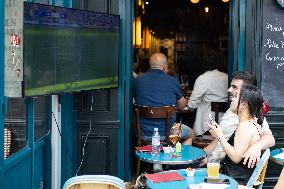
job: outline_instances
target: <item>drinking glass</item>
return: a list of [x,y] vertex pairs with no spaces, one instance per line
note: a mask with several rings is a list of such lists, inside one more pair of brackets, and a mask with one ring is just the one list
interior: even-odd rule
[[170,155],[172,157],[177,155],[176,153],[175,155],[176,143],[180,140],[181,132],[182,132],[181,129],[181,123],[175,123],[173,127],[172,126],[169,138],[171,141],[173,145],[174,151],[173,151],[174,153]]
[[220,161],[220,156],[217,154],[209,153],[211,154],[207,154],[207,177],[212,178],[217,178],[219,177]]

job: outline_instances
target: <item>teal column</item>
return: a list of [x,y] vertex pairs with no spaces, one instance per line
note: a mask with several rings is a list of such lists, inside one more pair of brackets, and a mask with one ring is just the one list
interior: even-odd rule
[[119,80],[118,103],[119,121],[118,142],[118,177],[123,178],[121,179],[129,180],[130,176],[129,171],[129,163],[130,157],[129,132],[131,123],[130,118],[131,106],[130,99],[132,99],[130,95],[132,72],[132,18],[133,0],[119,0],[120,29],[120,41],[119,64]]
[[77,163],[76,154],[76,148],[77,144],[76,137],[76,128],[74,125],[74,115],[72,109],[73,111],[73,98],[72,94],[65,94],[60,96],[61,108],[61,168],[61,187],[62,187],[65,181],[69,178],[75,175],[76,171],[76,161]]
[[4,0],[0,0],[0,188],[4,188],[3,182],[4,184],[3,178],[4,178],[3,174],[4,158],[4,112],[4,54],[5,50],[4,45],[5,38],[4,31],[5,27],[4,26],[5,22],[4,21],[5,12],[4,8],[5,6],[5,2]]
[[240,0],[239,14],[240,20],[240,28],[239,45],[239,55],[238,70],[242,71],[243,70],[245,69],[245,57],[246,53],[245,36],[245,24],[246,18],[245,20],[246,8],[246,0]]

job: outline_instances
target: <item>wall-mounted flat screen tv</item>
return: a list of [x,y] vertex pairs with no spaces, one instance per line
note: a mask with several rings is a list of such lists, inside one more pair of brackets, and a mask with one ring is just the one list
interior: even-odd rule
[[113,88],[118,87],[118,68],[119,46],[119,15],[114,15],[80,10],[26,2],[24,4],[24,96],[32,96],[61,93],[85,90],[105,88]]

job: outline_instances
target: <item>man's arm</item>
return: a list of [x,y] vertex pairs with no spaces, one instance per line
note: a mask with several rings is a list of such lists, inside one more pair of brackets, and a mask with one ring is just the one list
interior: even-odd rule
[[188,102],[186,98],[182,97],[178,100],[177,99],[176,106],[178,109],[184,109],[186,107]]
[[244,159],[243,163],[246,164],[248,160],[248,168],[250,168],[254,167],[257,162],[259,161],[261,153],[261,150],[264,150],[271,147],[275,145],[275,140],[271,132],[265,132],[261,134],[261,137],[259,141],[250,147],[249,148],[243,156]]

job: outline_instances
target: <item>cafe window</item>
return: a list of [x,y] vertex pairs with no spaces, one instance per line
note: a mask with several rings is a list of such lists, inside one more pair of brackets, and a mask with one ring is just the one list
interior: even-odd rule
[[41,97],[34,98],[34,134],[35,140],[39,139],[46,135],[49,131],[49,110],[49,97],[45,96],[41,96]]
[[4,132],[4,152],[5,158],[6,158],[25,147],[27,144],[27,134],[26,113],[26,109],[25,100],[21,98],[8,98],[7,111],[5,115]]

